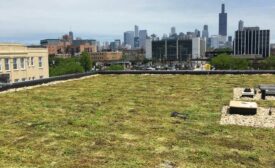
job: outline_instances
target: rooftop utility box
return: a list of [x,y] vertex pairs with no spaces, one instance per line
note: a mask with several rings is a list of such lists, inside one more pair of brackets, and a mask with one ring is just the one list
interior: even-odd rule
[[246,88],[242,91],[242,97],[249,97],[253,98],[255,95],[255,90],[254,89]]
[[261,96],[264,101],[267,95],[268,96],[275,96],[275,85],[266,85],[263,84],[259,85],[259,87],[260,91],[261,89],[262,96]]
[[261,84],[260,86],[259,84],[259,89],[262,90],[271,90],[275,89],[275,84]]
[[229,110],[229,114],[233,114],[246,115],[256,115],[257,113],[258,106],[257,103],[253,102],[249,102],[235,101],[231,101],[230,104]]

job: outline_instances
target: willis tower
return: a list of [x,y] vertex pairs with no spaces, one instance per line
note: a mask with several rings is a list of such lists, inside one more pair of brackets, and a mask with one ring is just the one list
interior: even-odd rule
[[227,13],[225,13],[225,4],[222,4],[222,11],[219,15],[219,35],[223,36],[227,36]]

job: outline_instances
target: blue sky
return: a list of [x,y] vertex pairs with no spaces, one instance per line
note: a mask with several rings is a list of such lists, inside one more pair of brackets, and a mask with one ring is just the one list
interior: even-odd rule
[[271,29],[272,38],[272,42],[275,42],[275,24],[274,20],[275,14],[275,0],[177,0],[46,0],[10,0],[0,4],[0,42],[8,42],[39,43],[39,39],[50,38],[56,38],[67,32],[71,29],[77,36],[84,38],[93,38],[101,41],[112,40],[116,38],[122,39],[123,32],[134,29],[135,24],[139,25],[141,29],[147,29],[150,34],[155,33],[160,36],[170,32],[170,27],[175,26],[178,32],[194,31],[196,28],[201,30],[204,24],[208,24],[210,33],[212,35],[218,34],[218,14],[221,9],[221,3],[225,2],[228,15],[228,25],[229,35],[233,35],[233,33],[237,28],[239,19],[244,20],[246,26],[259,26],[266,29]]

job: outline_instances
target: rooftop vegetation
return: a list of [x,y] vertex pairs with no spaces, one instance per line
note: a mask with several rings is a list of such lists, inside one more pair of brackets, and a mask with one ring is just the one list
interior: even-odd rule
[[[0,167],[62,167],[66,168],[85,167],[157,167],[163,164],[168,163],[176,167],[258,167],[275,167],[275,130],[235,126],[221,126],[219,122],[221,115],[221,110],[224,105],[228,105],[233,96],[233,87],[254,87],[262,83],[275,83],[275,77],[271,75],[224,75],[202,76],[180,75],[101,75],[91,78],[17,92],[0,94]],[[173,118],[169,115],[175,111],[189,115],[187,119]],[[259,101],[260,106],[275,106],[275,101]]]

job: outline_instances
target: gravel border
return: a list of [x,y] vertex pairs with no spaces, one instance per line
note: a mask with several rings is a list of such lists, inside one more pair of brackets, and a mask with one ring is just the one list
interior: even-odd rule
[[265,108],[259,107],[258,110],[257,114],[252,116],[234,115],[228,114],[228,112],[229,106],[224,106],[222,109],[222,114],[220,124],[223,125],[234,125],[245,126],[261,128],[275,128],[275,110],[273,107],[272,111],[272,115],[269,115],[269,108]]
[[[234,88],[233,93],[234,94],[233,99],[236,100],[242,100],[253,101],[262,100],[261,97],[260,89],[256,89],[256,93],[257,92],[255,96],[254,97],[254,98],[245,97],[241,97],[242,95],[242,93],[245,88]],[[266,100],[275,100],[275,96],[266,96]]]

